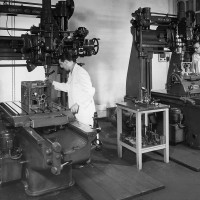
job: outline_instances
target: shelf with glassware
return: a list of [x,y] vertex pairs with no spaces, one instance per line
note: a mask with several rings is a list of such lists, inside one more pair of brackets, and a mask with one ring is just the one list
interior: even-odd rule
[[[122,159],[122,146],[136,153],[136,157],[137,167],[140,171],[142,168],[142,154],[149,152],[164,149],[164,162],[167,163],[169,162],[169,106],[162,104],[152,105],[148,105],[142,106],[144,105],[137,104],[130,102],[122,102],[117,104],[117,136],[118,156]],[[162,113],[163,127],[163,132],[160,134],[156,133],[156,130],[152,130],[151,124],[149,122],[149,116],[158,112]],[[127,111],[133,115],[135,119],[133,120],[135,123],[133,126],[132,131],[128,134],[123,131],[122,114],[123,111]]]

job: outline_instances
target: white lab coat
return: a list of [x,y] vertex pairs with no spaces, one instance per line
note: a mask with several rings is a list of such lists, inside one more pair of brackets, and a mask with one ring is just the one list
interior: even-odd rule
[[200,55],[196,53],[195,52],[192,56],[192,66],[193,72],[198,73],[200,73]]
[[95,88],[92,85],[90,77],[87,71],[78,65],[76,63],[71,74],[71,72],[70,71],[67,83],[60,83],[55,81],[54,80],[52,84],[56,90],[65,91],[63,92],[68,92],[68,102],[69,108],[75,104],[76,102],[79,106],[79,109],[77,114],[75,115],[78,121],[85,124],[89,125],[93,125],[93,118],[95,110],[95,106],[93,98],[95,92]]

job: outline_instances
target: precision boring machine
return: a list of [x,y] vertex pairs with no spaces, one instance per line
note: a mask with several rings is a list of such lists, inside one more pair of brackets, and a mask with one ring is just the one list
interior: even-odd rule
[[[191,72],[192,60],[192,55],[194,52],[193,45],[195,41],[199,41],[200,37],[200,15],[198,15],[191,9],[186,10],[184,1],[179,1],[177,5],[177,15],[150,12],[152,11],[149,7],[141,8],[132,13],[131,28],[131,33],[133,37],[132,47],[130,57],[127,75],[126,86],[126,92],[125,101],[131,102],[135,102],[144,106],[150,107],[154,106],[159,102],[170,106],[170,117],[173,117],[170,120],[171,125],[176,124],[179,129],[185,128],[185,139],[182,138],[181,141],[185,140],[191,147],[200,148],[200,139],[198,117],[200,113],[199,99],[200,91],[200,74]],[[152,62],[153,54],[164,54],[168,52],[172,53],[171,55],[167,79],[166,90],[152,91]],[[176,144],[176,141],[171,141]]]
[[[51,84],[45,81],[23,81],[21,84],[21,101],[0,102],[0,184],[15,180],[20,180],[24,183],[25,191],[28,195],[35,196],[45,194],[49,192],[69,187],[75,184],[72,174],[72,165],[85,163],[90,159],[91,149],[91,144],[96,136],[96,129],[80,123],[76,121],[72,113],[65,105],[66,98],[58,104],[52,100]],[[73,56],[78,57],[91,56],[98,53],[99,46],[98,39],[85,39],[89,31],[84,27],[80,27],[74,31],[68,31],[68,22],[74,11],[74,4],[73,0],[60,1],[55,5],[51,5],[51,0],[42,0],[42,4],[36,4],[32,3],[15,1],[15,5],[10,1],[3,1],[4,5],[0,5],[0,13],[11,16],[26,15],[36,16],[40,18],[40,23],[38,27],[34,26],[27,30],[31,34],[22,34],[21,37],[9,36],[0,36],[0,60],[26,60],[26,66],[28,71],[32,71],[38,66],[44,66],[46,77],[52,75],[51,66],[58,66],[58,56],[67,50],[72,52]],[[11,30],[11,28],[5,27],[0,27],[1,30]],[[13,30],[20,31],[25,29],[15,29]],[[32,6],[24,6],[26,4]]]

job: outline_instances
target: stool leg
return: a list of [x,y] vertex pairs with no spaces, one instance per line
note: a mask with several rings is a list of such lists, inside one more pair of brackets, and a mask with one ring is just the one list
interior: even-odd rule
[[136,151],[137,163],[137,167],[140,171],[142,168],[142,128],[141,123],[142,125],[141,120],[141,113],[136,113]]
[[169,109],[166,109],[163,113],[163,121],[164,119],[163,123],[163,127],[164,131],[163,129],[165,141],[166,147],[164,150],[164,162],[167,163],[169,162]]
[[122,133],[122,109],[118,108],[117,109],[117,139],[118,153],[118,157],[122,158],[122,145],[120,145],[120,137]]

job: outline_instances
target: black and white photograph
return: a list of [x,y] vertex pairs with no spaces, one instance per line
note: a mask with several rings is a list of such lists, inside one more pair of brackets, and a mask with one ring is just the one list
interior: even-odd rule
[[33,0],[0,0],[0,200],[200,200],[200,33],[200,0]]

